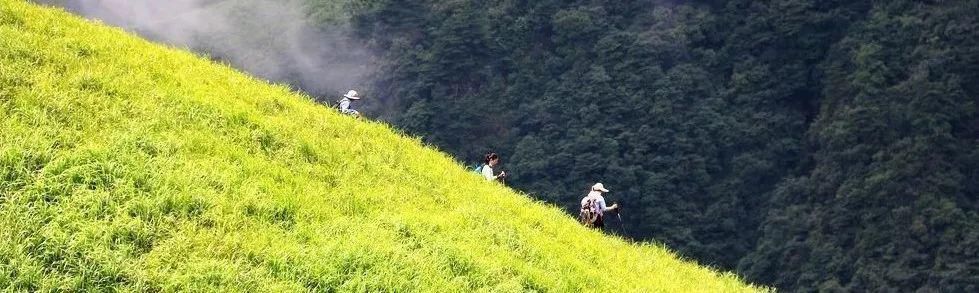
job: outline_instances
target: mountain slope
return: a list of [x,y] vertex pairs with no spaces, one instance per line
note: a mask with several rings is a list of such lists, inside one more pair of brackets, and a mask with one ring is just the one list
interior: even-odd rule
[[282,86],[271,86],[182,51],[164,48],[56,10],[41,8],[20,1],[0,0],[0,227],[0,288],[7,290],[97,290],[110,288],[143,291],[176,290],[287,290],[398,291],[464,288],[498,291],[607,291],[618,290],[686,292],[759,290],[740,282],[736,276],[718,273],[681,260],[661,246],[632,244],[582,228],[560,210],[532,201],[501,186],[481,181],[443,154],[400,135],[387,126],[341,116]]

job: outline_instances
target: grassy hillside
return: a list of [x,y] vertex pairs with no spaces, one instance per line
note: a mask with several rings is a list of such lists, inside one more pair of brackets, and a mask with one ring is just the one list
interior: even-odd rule
[[109,288],[140,291],[178,290],[289,291],[336,289],[342,291],[405,291],[472,288],[482,291],[667,291],[671,292],[756,291],[735,277],[680,260],[661,246],[632,244],[581,228],[566,214],[495,184],[482,181],[446,156],[383,125],[341,116],[284,87],[274,86],[182,51],[162,47],[52,9],[40,8],[20,1],[0,0],[0,290],[68,290]]

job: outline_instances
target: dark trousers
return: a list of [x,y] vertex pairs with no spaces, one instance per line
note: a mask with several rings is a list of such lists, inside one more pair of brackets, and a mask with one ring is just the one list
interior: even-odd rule
[[595,228],[602,229],[604,228],[604,217],[603,215],[599,215],[593,224],[594,229]]

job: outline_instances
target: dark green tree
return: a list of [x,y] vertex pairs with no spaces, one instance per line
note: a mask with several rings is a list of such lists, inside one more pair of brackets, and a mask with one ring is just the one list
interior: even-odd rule
[[674,3],[667,1],[385,1],[375,3],[353,18],[360,39],[385,55],[386,65],[372,92],[391,99],[376,107],[377,114],[470,163],[489,149],[503,154],[509,185],[574,212],[589,185],[600,180],[613,189],[609,199],[624,203],[625,229],[633,239],[661,241],[700,262],[735,269],[752,280],[790,291],[977,291],[979,180],[979,38],[978,1],[893,2],[784,0],[762,2],[741,0]]

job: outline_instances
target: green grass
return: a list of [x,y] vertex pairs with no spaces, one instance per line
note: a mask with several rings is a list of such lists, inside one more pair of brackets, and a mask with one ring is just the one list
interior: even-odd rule
[[0,291],[120,291],[483,291],[710,292],[759,291],[731,274],[717,272],[680,259],[660,245],[632,243],[583,228],[558,209],[478,178],[445,155],[382,124],[344,117],[283,86],[274,86],[190,53],[146,42],[123,32],[58,11],[14,0],[0,0],[0,228]]

